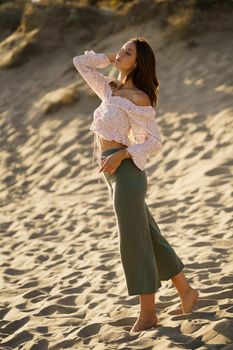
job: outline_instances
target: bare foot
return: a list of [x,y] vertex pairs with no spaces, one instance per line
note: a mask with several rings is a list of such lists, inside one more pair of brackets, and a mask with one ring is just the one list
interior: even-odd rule
[[181,300],[181,305],[183,313],[184,314],[192,312],[192,309],[197,300],[199,295],[198,291],[192,288],[190,288],[184,295],[180,296]]
[[154,327],[158,324],[158,319],[156,315],[154,315],[149,318],[146,318],[146,319],[139,316],[135,323],[134,324],[130,331],[130,333],[143,331],[144,330]]

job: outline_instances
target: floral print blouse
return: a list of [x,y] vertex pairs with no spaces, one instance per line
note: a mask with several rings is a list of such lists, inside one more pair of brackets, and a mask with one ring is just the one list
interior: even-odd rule
[[[125,97],[117,96],[112,95],[112,89],[110,85],[111,79],[97,70],[97,68],[104,68],[112,63],[104,53],[96,53],[92,50],[90,51],[85,51],[84,55],[80,55],[73,58],[73,63],[75,67],[87,83],[101,100],[101,104],[95,110],[93,114],[93,120],[89,128],[95,133],[95,144],[97,134],[101,135],[104,139],[119,142],[127,146],[127,149],[132,156],[132,159],[138,168],[144,170],[148,156],[160,150],[162,146],[161,137],[155,117],[156,113],[155,109],[151,106],[141,106],[137,105]],[[95,154],[95,146],[94,151]]]

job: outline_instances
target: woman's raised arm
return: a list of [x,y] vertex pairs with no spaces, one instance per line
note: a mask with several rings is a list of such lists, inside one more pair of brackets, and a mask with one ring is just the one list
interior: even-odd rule
[[98,71],[96,68],[104,68],[108,66],[115,61],[114,54],[95,53],[93,50],[89,51],[85,50],[84,55],[75,56],[73,59],[73,63],[75,67],[80,74],[85,80],[95,93],[102,99],[104,98],[105,94],[106,85],[108,82],[108,78]]

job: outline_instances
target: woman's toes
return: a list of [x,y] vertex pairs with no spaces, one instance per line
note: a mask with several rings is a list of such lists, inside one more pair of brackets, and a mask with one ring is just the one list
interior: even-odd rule
[[189,313],[192,312],[192,309],[198,298],[199,294],[197,290],[191,288],[189,292],[185,294],[182,298],[182,304],[183,314]]
[[157,316],[156,316],[151,319],[145,320],[143,320],[139,318],[137,320],[134,324],[130,331],[130,333],[139,332],[144,330],[149,329],[153,327],[156,327],[158,323],[158,319]]

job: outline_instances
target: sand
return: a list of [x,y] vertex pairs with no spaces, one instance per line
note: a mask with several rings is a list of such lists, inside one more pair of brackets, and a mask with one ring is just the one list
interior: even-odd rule
[[164,281],[156,296],[156,310],[159,321],[158,327],[131,336],[129,332],[139,312],[139,296],[128,296],[118,249],[118,233],[111,201],[104,181],[98,182],[98,164],[92,162],[93,135],[89,128],[94,110],[100,101],[82,80],[73,66],[72,58],[84,49],[71,47],[61,48],[54,53],[39,55],[21,67],[0,71],[1,128],[1,181],[0,188],[1,252],[0,349],[51,350],[70,349],[123,350],[210,349],[233,350],[233,303],[232,178],[232,134],[233,122],[232,99],[232,33],[208,32],[189,41],[165,41],[161,33],[154,34],[153,22],[144,27],[131,27],[123,32],[108,37],[101,43],[90,42],[90,48],[98,52],[113,52],[135,32],[143,32],[154,48],[157,60],[157,72],[161,87],[157,116],[163,140],[163,150],[148,160],[146,169],[148,181],[147,203],[163,233],[185,264],[184,272],[191,285],[199,291],[200,297],[193,313],[182,315],[177,311],[180,304],[178,295],[171,281]]

